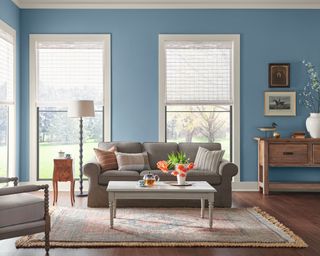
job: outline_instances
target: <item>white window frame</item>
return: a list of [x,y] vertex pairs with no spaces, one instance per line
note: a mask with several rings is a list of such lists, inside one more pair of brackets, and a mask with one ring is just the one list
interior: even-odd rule
[[104,111],[104,140],[108,142],[111,138],[111,34],[30,34],[29,39],[29,71],[30,75],[29,80],[29,111],[30,115],[29,148],[30,155],[29,170],[29,179],[32,183],[37,181],[37,105],[36,101],[37,77],[36,44],[37,42],[46,41],[103,41],[105,50],[103,59],[104,93],[103,97]]
[[17,68],[16,63],[16,32],[11,26],[4,22],[5,21],[0,20],[0,28],[9,34],[13,37],[13,101],[9,103],[10,102],[0,102],[0,105],[7,105],[9,109],[9,123],[8,125],[9,127],[8,132],[9,130],[8,139],[8,176],[10,177],[17,176],[16,163],[16,133],[17,135],[16,126],[16,71]]
[[165,108],[166,72],[166,66],[165,43],[167,41],[232,41],[233,45],[233,58],[232,91],[233,96],[232,113],[232,142],[233,140],[232,151],[233,161],[239,168],[238,174],[234,178],[235,183],[240,181],[240,35],[238,34],[178,34],[160,34],[159,37],[159,103],[159,141],[164,142],[165,140],[166,127],[165,114]]

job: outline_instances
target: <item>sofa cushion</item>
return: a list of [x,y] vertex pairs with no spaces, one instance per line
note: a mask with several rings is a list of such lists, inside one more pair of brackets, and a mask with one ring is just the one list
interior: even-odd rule
[[147,143],[143,143],[144,150],[148,152],[149,160],[150,165],[151,169],[157,169],[157,167],[156,165],[158,161],[163,160],[167,160],[168,158],[168,154],[172,152],[177,152],[178,150],[178,145],[175,143],[154,142],[153,143],[149,142]]
[[23,193],[21,194],[16,194],[10,195],[0,196],[0,228],[8,226],[21,224],[35,221],[44,220],[44,199],[28,194]]
[[218,168],[223,156],[225,151],[223,150],[210,151],[204,148],[200,147],[199,148],[196,157],[194,165],[195,165],[195,168],[205,171],[209,171],[213,172],[218,175],[220,173],[219,172]]
[[116,146],[118,152],[129,153],[141,153],[142,151],[142,147],[141,143],[137,142],[100,142],[98,146],[98,147],[102,149],[107,150],[113,146]]
[[148,157],[148,153],[147,152],[139,153],[129,153],[115,152],[118,164],[118,169],[121,170],[134,170],[141,171],[146,169],[150,169]]
[[101,167],[102,172],[110,170],[118,169],[118,166],[116,157],[115,153],[116,149],[116,147],[114,146],[107,150],[107,151],[105,150],[94,148],[95,155],[98,162]]
[[125,170],[112,170],[100,174],[99,177],[99,181],[98,181],[100,185],[107,185],[109,181],[137,181],[142,177],[140,177],[138,172],[137,171]]
[[211,151],[217,150],[221,150],[221,144],[219,143],[179,143],[178,148],[179,146],[179,151],[185,152],[188,158],[189,158],[191,162],[194,162],[197,154],[199,146],[200,147],[205,148]]
[[206,171],[195,169],[194,170],[190,170],[187,174],[187,181],[206,181],[210,184],[213,185],[217,185],[221,184],[221,176],[211,171]]
[[[187,177],[186,181],[207,181],[208,183],[213,185],[217,185],[221,184],[221,176],[209,171],[195,170],[188,171]],[[159,176],[160,177],[160,181],[176,181],[177,179],[175,176],[171,175],[171,170],[167,173],[165,173],[160,170],[147,170],[140,173],[141,179],[142,179],[145,174],[148,174],[148,172],[152,172],[154,174]]]

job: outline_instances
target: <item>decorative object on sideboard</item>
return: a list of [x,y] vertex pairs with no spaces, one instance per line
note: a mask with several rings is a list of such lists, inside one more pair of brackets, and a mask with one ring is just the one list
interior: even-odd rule
[[273,131],[273,136],[276,140],[277,139],[281,137],[281,134],[280,133],[275,131],[274,133]]
[[294,91],[265,91],[264,94],[264,115],[267,116],[295,116],[296,114],[296,92]]
[[60,158],[64,158],[65,156],[65,152],[61,150],[58,152],[58,157]]
[[273,63],[269,64],[269,87],[272,88],[289,88],[290,86],[290,64],[288,63]]
[[298,132],[293,132],[291,136],[291,138],[298,139],[304,139],[306,136],[304,131],[296,131]]
[[310,116],[306,120],[306,126],[307,130],[312,138],[320,138],[320,83],[318,75],[313,64],[310,62],[303,61],[308,77],[308,80],[302,91],[299,96],[300,96],[299,103],[304,105],[308,109],[311,111]]
[[265,136],[266,138],[271,136],[271,134],[273,134],[275,132],[278,125],[277,125],[274,121],[270,127],[259,127],[256,129],[260,130],[260,131],[265,133]]
[[79,174],[80,182],[80,194],[76,196],[78,196],[82,197],[87,195],[83,193],[83,171],[82,167],[83,161],[83,117],[93,117],[95,116],[94,107],[94,102],[91,100],[76,100],[78,101],[73,101],[69,102],[68,111],[68,116],[74,118],[79,118],[80,122],[79,128],[80,130],[79,135],[80,133],[79,140],[79,162],[80,176]]

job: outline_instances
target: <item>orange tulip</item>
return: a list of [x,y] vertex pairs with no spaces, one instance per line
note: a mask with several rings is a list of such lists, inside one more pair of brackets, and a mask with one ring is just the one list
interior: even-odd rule
[[177,171],[173,171],[171,174],[175,176],[176,176],[180,173]]
[[158,161],[157,164],[157,168],[161,170],[166,173],[167,171],[168,173],[168,163],[165,161]]
[[188,164],[187,169],[190,170],[194,168],[194,162],[193,164],[192,162]]
[[182,177],[185,177],[187,175],[184,173],[180,173],[181,178]]
[[185,169],[183,164],[179,164],[177,167],[178,170],[182,171],[186,170]]

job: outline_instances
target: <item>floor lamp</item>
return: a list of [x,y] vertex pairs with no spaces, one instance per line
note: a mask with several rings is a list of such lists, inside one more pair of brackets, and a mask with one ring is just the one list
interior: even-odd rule
[[79,118],[80,122],[79,129],[80,127],[79,147],[79,156],[80,174],[79,179],[80,177],[80,192],[81,193],[76,196],[83,197],[87,196],[88,195],[83,193],[83,171],[82,167],[83,163],[83,117],[93,117],[95,116],[94,107],[94,102],[90,100],[76,100],[78,101],[73,101],[69,102],[68,111],[68,117],[75,118]]

